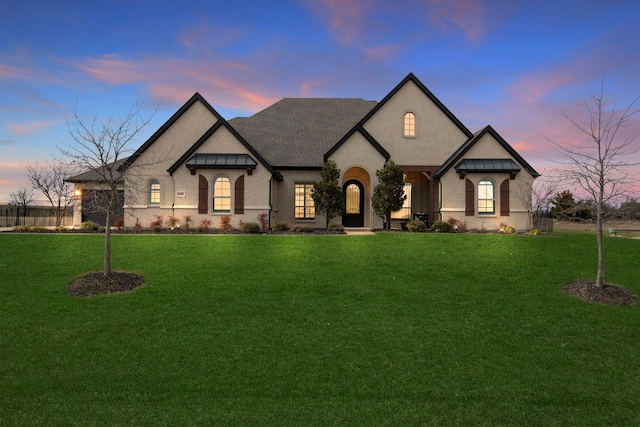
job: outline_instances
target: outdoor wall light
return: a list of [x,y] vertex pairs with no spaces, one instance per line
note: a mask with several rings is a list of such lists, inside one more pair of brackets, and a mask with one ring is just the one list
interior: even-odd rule
[[80,189],[76,189],[74,192],[74,195],[78,197],[81,195],[81,191]]

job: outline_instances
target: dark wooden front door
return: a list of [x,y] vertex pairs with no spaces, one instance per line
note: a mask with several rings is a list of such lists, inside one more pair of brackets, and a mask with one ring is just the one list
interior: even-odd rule
[[364,190],[362,184],[355,180],[350,180],[345,183],[343,187],[343,192],[345,196],[345,213],[342,219],[343,226],[348,227],[364,227]]

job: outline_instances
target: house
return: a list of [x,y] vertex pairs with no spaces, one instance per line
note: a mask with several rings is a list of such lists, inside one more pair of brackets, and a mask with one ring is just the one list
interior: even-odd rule
[[[404,171],[407,199],[402,209],[392,215],[392,227],[397,228],[418,214],[430,221],[456,219],[465,223],[469,229],[497,229],[502,222],[522,231],[529,227],[531,185],[538,174],[490,125],[473,134],[413,74],[409,74],[379,102],[360,99],[328,98],[286,98],[251,116],[226,120],[197,92],[124,163],[124,167],[137,169],[135,174],[125,173],[125,227],[132,227],[136,221],[146,226],[157,217],[177,217],[179,221],[190,215],[194,226],[207,217],[217,226],[220,216],[230,216],[233,227],[245,222],[257,222],[258,215],[267,214],[271,225],[277,222],[321,228],[325,227],[325,218],[315,212],[311,192],[325,160],[334,160],[341,171],[341,180],[346,202],[346,214],[332,220],[348,227],[383,228],[383,221],[371,208],[371,196],[377,183],[376,173],[390,158]],[[70,179],[79,191],[91,191],[91,180]],[[80,207],[74,216],[77,224],[87,217]]]

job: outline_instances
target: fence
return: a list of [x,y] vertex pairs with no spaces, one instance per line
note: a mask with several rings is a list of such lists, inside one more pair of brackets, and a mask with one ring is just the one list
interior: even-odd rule
[[[0,227],[12,227],[17,225],[38,226],[56,226],[56,218],[50,207],[44,206],[28,206],[25,213],[24,207],[13,205],[0,205]],[[70,227],[73,223],[73,207],[67,207],[61,225]]]

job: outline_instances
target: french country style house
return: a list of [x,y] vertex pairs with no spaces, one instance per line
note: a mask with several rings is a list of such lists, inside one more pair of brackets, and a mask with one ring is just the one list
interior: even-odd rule
[[[123,167],[136,168],[136,174],[124,174],[123,188],[127,191],[123,208],[125,229],[137,223],[147,226],[158,217],[190,218],[194,227],[207,217],[216,226],[222,216],[229,216],[234,227],[247,222],[257,222],[260,215],[266,214],[270,224],[277,222],[323,229],[327,220],[315,211],[311,195],[313,182],[318,181],[323,162],[334,160],[342,173],[340,182],[346,202],[345,215],[330,219],[347,227],[378,229],[383,228],[383,221],[371,208],[371,196],[377,183],[376,172],[392,159],[404,172],[406,201],[403,207],[392,215],[392,228],[399,228],[412,218],[422,218],[430,223],[453,218],[465,223],[468,229],[496,230],[503,223],[524,231],[529,225],[530,192],[533,180],[540,175],[490,126],[473,133],[413,75],[409,74],[379,102],[348,98],[286,98],[251,116],[226,120],[197,92],[181,108],[123,163]],[[75,183],[76,194],[97,190],[100,186],[90,180],[90,171],[67,180]],[[76,226],[92,216],[78,203],[74,219]]]

